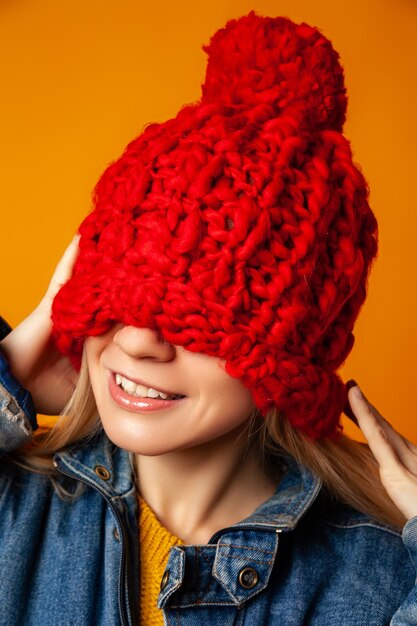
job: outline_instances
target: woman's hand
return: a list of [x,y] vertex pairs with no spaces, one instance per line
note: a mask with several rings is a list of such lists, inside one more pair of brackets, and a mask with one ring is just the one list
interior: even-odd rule
[[365,397],[356,384],[350,388],[348,394],[349,402],[360,428],[368,442],[369,446],[379,465],[381,481],[389,496],[397,507],[408,520],[417,515],[417,447],[400,434],[384,419],[373,405]]
[[30,391],[37,411],[46,415],[57,415],[62,411],[72,394],[78,375],[72,366],[68,358],[63,356],[55,347],[52,338],[51,308],[54,297],[60,288],[69,278],[77,255],[79,235],[76,235],[58,263],[49,285],[47,291],[39,304],[33,312],[1,341],[0,347],[9,362],[12,373],[23,386]]

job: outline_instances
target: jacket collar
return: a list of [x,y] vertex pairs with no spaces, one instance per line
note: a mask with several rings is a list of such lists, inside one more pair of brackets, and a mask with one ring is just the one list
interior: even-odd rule
[[306,468],[298,463],[290,455],[286,454],[281,458],[282,472],[281,479],[274,495],[258,507],[250,517],[252,523],[266,524],[278,528],[290,530],[296,526],[301,518],[313,504],[322,486],[321,480]]
[[[111,443],[102,429],[95,436],[75,444],[54,456],[58,469],[76,479],[89,483],[110,498],[123,496],[134,489],[133,455]],[[261,505],[248,517],[233,526],[235,528],[260,527],[278,530],[292,530],[314,502],[321,488],[321,481],[307,469],[299,464],[289,454],[281,458],[282,475],[275,494]]]
[[54,455],[54,463],[58,470],[64,474],[87,483],[96,488],[109,498],[121,497],[132,490],[135,485],[133,467],[133,455],[113,444],[101,428],[96,434],[74,444]]
[[[307,468],[297,463],[294,458],[286,454],[279,460],[282,468],[281,478],[274,495],[264,502],[248,517],[234,525],[233,529],[242,529],[252,527],[268,529],[278,531],[289,531],[296,527],[301,518],[307,513],[321,490],[322,484],[321,480],[310,472]],[[214,534],[213,539],[217,539],[224,531]]]

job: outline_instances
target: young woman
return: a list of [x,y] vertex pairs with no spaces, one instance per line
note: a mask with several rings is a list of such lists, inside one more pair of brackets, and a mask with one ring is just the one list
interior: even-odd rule
[[[342,69],[330,42],[316,29],[281,18],[263,18],[252,13],[216,33],[207,49],[210,58],[201,101],[182,109],[174,120],[148,127],[105,172],[97,186],[93,209],[61,260],[42,303],[14,332],[2,323],[0,394],[1,499],[0,624],[35,626],[49,624],[212,624],[360,625],[417,624],[417,596],[414,588],[417,547],[417,449],[393,430],[351,382],[347,411],[360,424],[370,448],[348,440],[340,433],[339,418],[348,398],[336,371],[351,349],[353,323],[364,299],[369,266],[376,253],[376,222],[367,202],[367,185],[352,160],[349,144],[342,134],[346,103]],[[63,415],[51,431],[37,433],[34,406],[41,413]]]

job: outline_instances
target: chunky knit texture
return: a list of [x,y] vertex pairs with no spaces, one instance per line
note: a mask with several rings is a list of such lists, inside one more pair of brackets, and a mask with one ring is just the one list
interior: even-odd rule
[[166,340],[194,351],[225,359],[227,373],[244,381],[263,415],[273,406],[312,438],[335,435],[347,394],[336,372],[353,346],[353,324],[365,297],[368,269],[377,249],[375,219],[369,207],[366,181],[353,162],[350,146],[342,132],[347,102],[341,65],[331,44],[317,29],[282,18],[263,18],[253,12],[218,31],[205,49],[210,56],[201,101],[183,108],[173,120],[149,126],[103,174],[95,190],[94,209],[81,225],[80,252],[71,279],[60,289],[53,306],[54,335],[58,346],[78,367],[85,337],[106,332],[114,322],[157,329]]
[[170,550],[173,546],[184,545],[182,541],[173,535],[161,525],[154,513],[139,495],[139,524],[140,566],[140,626],[163,626],[164,622],[162,612],[157,606],[157,599],[159,594],[161,581],[167,563]]

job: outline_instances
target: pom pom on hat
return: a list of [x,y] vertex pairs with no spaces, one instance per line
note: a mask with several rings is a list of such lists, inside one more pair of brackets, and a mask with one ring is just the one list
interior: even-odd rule
[[168,342],[223,359],[228,372],[246,384],[262,414],[276,406],[293,425],[313,438],[335,435],[347,394],[336,372],[353,346],[353,324],[365,297],[368,271],[377,250],[376,221],[369,206],[366,181],[353,162],[350,147],[342,132],[346,106],[343,72],[330,42],[316,29],[281,18],[264,18],[252,13],[219,30],[206,48],[209,58],[201,102],[183,108],[173,120],[149,126],[103,174],[95,190],[94,209],[80,226],[80,252],[71,277],[54,299],[52,315],[56,345],[79,365],[85,337],[106,332],[114,322],[157,329]]
[[253,107],[257,105],[271,105],[273,116],[290,113],[295,116],[300,126],[304,126],[313,131],[327,128],[341,131],[344,123],[347,103],[343,74],[339,61],[339,56],[330,43],[318,30],[305,24],[298,25],[285,18],[262,18],[251,12],[248,16],[230,22],[213,36],[209,45],[203,47],[209,56],[205,82],[202,88],[202,102],[213,102]]

